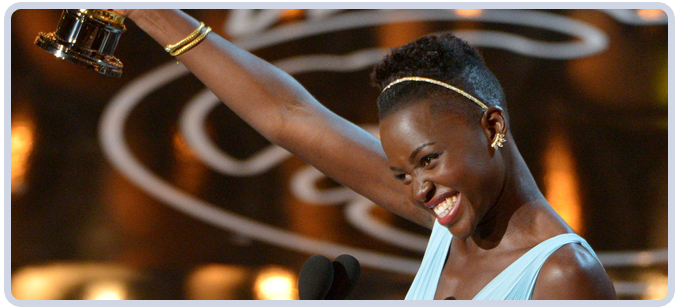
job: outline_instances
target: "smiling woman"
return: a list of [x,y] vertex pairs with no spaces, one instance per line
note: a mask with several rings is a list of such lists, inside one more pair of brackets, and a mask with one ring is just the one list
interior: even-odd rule
[[540,192],[517,148],[510,132],[505,100],[499,83],[485,65],[479,53],[466,43],[447,32],[424,37],[394,50],[374,70],[375,82],[385,89],[379,99],[381,142],[396,177],[406,186],[412,203],[434,212],[436,219],[422,266],[408,294],[407,299],[610,299],[615,297],[613,286],[591,247],[557,215]]
[[[266,138],[305,160],[327,175],[394,213],[433,230],[422,266],[407,297],[415,299],[474,298],[511,299],[611,299],[616,297],[611,281],[590,247],[554,212],[538,189],[514,142],[509,125],[507,110],[501,86],[473,47],[449,33],[427,36],[393,51],[375,70],[375,81],[383,91],[379,100],[381,140],[328,110],[290,76],[274,66],[241,49],[209,30],[208,26],[178,10],[125,10],[121,12],[168,50],[190,46],[181,52],[171,53],[231,109]],[[515,281],[528,286],[505,289],[503,281],[496,291],[495,284],[507,277],[528,275],[527,279]]]

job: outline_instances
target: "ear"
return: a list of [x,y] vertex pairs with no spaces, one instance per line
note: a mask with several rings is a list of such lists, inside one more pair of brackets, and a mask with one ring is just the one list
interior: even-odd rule
[[507,130],[508,130],[505,111],[498,106],[490,106],[484,113],[481,120],[481,124],[484,133],[487,138],[489,144],[492,143],[497,133],[507,135]]

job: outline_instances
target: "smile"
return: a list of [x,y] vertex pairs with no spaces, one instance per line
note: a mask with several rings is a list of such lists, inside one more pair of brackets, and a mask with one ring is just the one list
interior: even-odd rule
[[439,218],[443,218],[450,214],[453,209],[458,205],[457,203],[458,199],[458,195],[454,195],[445,199],[433,208],[433,210],[438,217]]

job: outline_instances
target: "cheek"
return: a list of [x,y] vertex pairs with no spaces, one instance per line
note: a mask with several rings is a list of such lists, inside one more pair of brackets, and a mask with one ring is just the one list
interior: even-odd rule
[[488,183],[494,175],[496,170],[496,158],[492,156],[487,144],[480,139],[483,135],[477,137],[472,141],[467,143],[468,148],[459,159],[461,163],[465,166],[464,175],[471,179],[478,185],[484,185]]
[[502,189],[501,165],[497,164],[497,159],[477,158],[472,158],[466,161],[466,167],[464,175],[469,181],[468,193],[472,193],[468,197],[480,214],[488,209],[496,200]]
[[470,195],[480,192],[481,188],[481,184],[483,180],[482,175],[482,168],[475,160],[466,160],[455,162],[453,167],[451,167],[451,173],[455,179],[455,184],[461,192]]
[[444,168],[448,170],[459,181],[458,184],[464,183],[464,185],[473,185],[477,182],[482,181],[481,179],[486,172],[488,167],[485,156],[473,148],[467,148],[463,151],[451,151],[445,162]]
[[492,174],[494,166],[486,158],[481,156],[468,154],[468,153],[447,159],[441,169],[445,169],[445,175],[444,185],[457,190],[464,194],[467,201],[471,203],[473,207],[477,207],[484,202],[487,197],[493,194],[492,191],[495,179]]
[[484,134],[480,131],[472,131],[461,135],[449,144],[463,144],[455,149],[450,150],[450,169],[464,181],[469,184],[474,186],[485,182],[487,174],[491,172],[493,167],[492,158],[484,137]]

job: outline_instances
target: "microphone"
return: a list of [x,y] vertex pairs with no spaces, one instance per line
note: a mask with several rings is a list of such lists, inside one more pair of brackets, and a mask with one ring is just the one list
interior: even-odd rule
[[304,300],[322,300],[326,296],[330,289],[334,276],[334,271],[332,263],[329,259],[321,255],[315,255],[307,259],[300,270],[298,287],[299,295],[299,299]]
[[351,293],[355,286],[359,277],[360,271],[360,266],[358,261],[351,255],[344,254],[336,258],[333,262],[324,256],[318,255],[311,256],[303,265],[299,274],[299,281],[298,286],[300,300],[337,300],[344,299]]
[[356,285],[360,274],[360,265],[356,258],[348,254],[344,254],[337,257],[332,263],[334,274],[332,283],[328,293],[325,297],[325,300],[341,300],[346,298],[352,291]]

